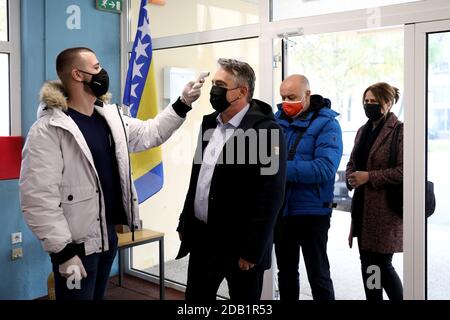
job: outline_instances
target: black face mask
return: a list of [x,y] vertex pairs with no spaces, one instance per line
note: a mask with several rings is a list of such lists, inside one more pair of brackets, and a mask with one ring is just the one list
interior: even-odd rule
[[231,102],[228,102],[226,95],[229,90],[234,90],[238,88],[230,89],[229,89],[222,87],[216,86],[212,86],[210,93],[210,102],[213,108],[220,113],[224,111],[235,101],[239,99],[239,98]]
[[91,89],[94,95],[98,98],[102,96],[108,92],[109,86],[109,76],[107,72],[103,67],[100,72],[96,74],[89,73],[81,70],[78,70],[81,72],[92,76],[92,78],[90,82],[82,82],[86,85]]
[[368,119],[369,119],[372,121],[376,121],[380,119],[384,114],[381,111],[381,105],[379,104],[367,104],[369,103],[365,104],[364,103],[364,107],[365,113]]

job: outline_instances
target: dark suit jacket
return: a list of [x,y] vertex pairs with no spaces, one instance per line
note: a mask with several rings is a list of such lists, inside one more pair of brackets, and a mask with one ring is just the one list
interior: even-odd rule
[[[194,161],[189,188],[177,230],[181,233],[183,238],[177,258],[182,258],[190,252],[194,244],[208,246],[216,257],[226,265],[236,265],[240,257],[264,269],[270,268],[274,225],[283,202],[286,180],[286,164],[287,152],[282,130],[276,122],[271,108],[268,104],[254,99],[250,104],[249,110],[243,119],[239,127],[225,145],[222,151],[223,164],[217,164],[211,181],[207,228],[208,232],[204,239],[198,239],[198,234],[195,227],[194,201],[201,164]],[[216,119],[219,113],[215,112],[204,117],[201,128],[203,133],[210,129],[216,128],[217,124]],[[262,174],[261,170],[267,169],[277,162],[278,168],[273,175]],[[203,141],[201,133],[197,151],[203,153],[209,141]],[[234,161],[224,161],[230,153],[230,143],[234,143],[234,156],[230,156]],[[243,149],[235,150],[240,141],[244,141],[244,137],[248,137]],[[261,153],[273,161],[268,163],[259,156]],[[245,161],[237,162],[245,151]],[[258,150],[256,160],[254,152],[248,153],[251,149]]]

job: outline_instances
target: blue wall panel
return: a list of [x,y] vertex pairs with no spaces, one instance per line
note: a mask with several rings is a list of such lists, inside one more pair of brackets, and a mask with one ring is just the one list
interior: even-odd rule
[[[111,81],[111,85],[110,90],[113,95],[114,102],[120,102],[120,16],[119,14],[96,10],[94,0],[83,0],[79,1],[67,0],[47,0],[45,11],[46,35],[45,39],[46,51],[46,75],[47,79],[56,79],[55,61],[58,53],[65,48],[79,46],[88,47],[95,51],[98,59],[104,68],[110,73]],[[80,29],[69,30],[67,27],[67,21],[71,15],[67,13],[67,9],[72,5],[79,6],[81,19]]]
[[[51,268],[48,256],[42,249],[40,244],[32,233],[26,226],[23,220],[19,205],[19,201],[18,184],[17,180],[0,181],[0,200],[1,206],[0,223],[1,227],[0,248],[0,263],[1,267],[0,276],[0,300],[5,299],[31,299],[43,296],[47,294],[46,281]],[[23,247],[24,258],[15,261],[11,261],[11,250],[12,248],[10,234],[18,231],[22,231]]]

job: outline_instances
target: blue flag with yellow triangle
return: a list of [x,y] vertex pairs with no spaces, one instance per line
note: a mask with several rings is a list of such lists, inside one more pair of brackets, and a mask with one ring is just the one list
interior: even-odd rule
[[[130,58],[124,94],[123,103],[129,107],[131,116],[143,120],[154,118],[158,112],[157,97],[152,50],[152,41],[150,33],[150,27],[148,11],[150,6],[147,0],[141,0],[137,31],[133,47]],[[145,201],[159,191],[163,185],[163,166],[162,161],[161,148],[159,147],[131,155],[131,163],[133,170],[133,178],[140,203]]]

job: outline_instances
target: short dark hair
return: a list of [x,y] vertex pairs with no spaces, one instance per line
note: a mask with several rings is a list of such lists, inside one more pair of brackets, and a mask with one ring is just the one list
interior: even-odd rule
[[248,102],[251,102],[254,94],[256,77],[253,69],[248,63],[232,59],[227,59],[221,58],[217,61],[221,68],[230,73],[234,76],[236,84],[239,85],[248,85]]
[[94,53],[94,51],[88,48],[84,47],[76,47],[74,48],[69,48],[64,50],[58,54],[56,61],[56,69],[59,79],[64,82],[68,72],[72,70],[74,62],[81,52],[89,52]]

